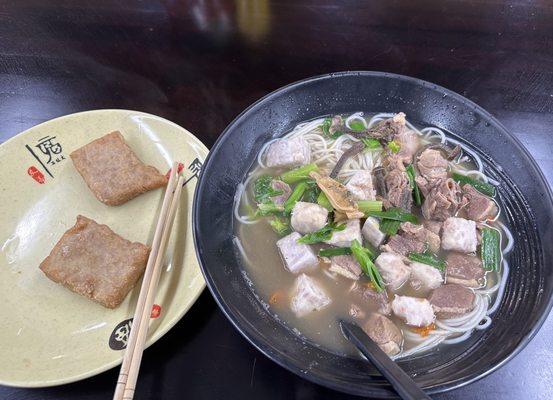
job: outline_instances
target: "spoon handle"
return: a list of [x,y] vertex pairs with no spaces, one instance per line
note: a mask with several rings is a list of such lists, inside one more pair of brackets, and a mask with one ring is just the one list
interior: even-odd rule
[[418,385],[414,382],[412,378],[408,375],[385,353],[384,353],[374,341],[370,339],[362,329],[356,325],[344,321],[340,321],[340,325],[343,333],[346,338],[355,345],[358,349],[377,369],[390,383],[400,397],[405,400],[417,400],[430,399]]

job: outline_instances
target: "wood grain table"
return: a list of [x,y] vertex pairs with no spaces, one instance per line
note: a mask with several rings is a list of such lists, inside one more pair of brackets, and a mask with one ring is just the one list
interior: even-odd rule
[[[0,5],[0,142],[40,122],[65,114],[97,108],[124,108],[144,111],[167,118],[194,132],[209,148],[228,123],[251,102],[285,84],[314,75],[343,70],[377,70],[405,74],[437,83],[465,96],[487,109],[521,140],[537,160],[549,182],[553,183],[553,2],[543,1],[415,1],[411,0],[363,1],[292,0],[288,1],[207,0],[119,1],[1,0]],[[344,399],[348,397],[312,384],[275,365],[243,339],[222,315],[207,290],[180,323],[145,353],[136,399]],[[553,397],[553,317],[549,319],[534,340],[515,359],[490,376],[467,387],[440,396],[436,399],[549,399]],[[110,399],[118,371],[114,369],[91,379],[61,387],[30,390],[0,387],[0,399]]]

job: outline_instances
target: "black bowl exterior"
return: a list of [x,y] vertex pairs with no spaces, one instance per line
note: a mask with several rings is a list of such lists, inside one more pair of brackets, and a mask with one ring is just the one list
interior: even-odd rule
[[400,362],[401,366],[414,376],[415,380],[430,393],[446,391],[479,379],[505,363],[526,345],[544,321],[551,307],[553,284],[551,264],[553,259],[553,227],[553,195],[541,172],[525,149],[504,127],[487,112],[462,96],[430,83],[409,77],[379,72],[344,72],[312,78],[289,85],[266,96],[248,108],[229,125],[214,146],[205,163],[195,197],[194,208],[194,235],[198,258],[209,288],[220,307],[236,328],[256,347],[274,361],[300,376],[322,385],[348,393],[382,398],[395,397],[392,389],[374,369],[362,361],[338,356],[299,338],[286,325],[279,323],[257,298],[255,290],[245,275],[242,262],[234,247],[233,206],[236,189],[253,164],[262,145],[272,137],[281,136],[300,122],[324,115],[357,111],[374,112],[405,112],[410,121],[426,126],[433,125],[454,133],[478,152],[484,162],[487,174],[500,182],[499,195],[506,223],[514,234],[515,248],[507,257],[510,271],[505,294],[489,328],[475,333],[467,340],[459,344],[443,346],[439,350]]

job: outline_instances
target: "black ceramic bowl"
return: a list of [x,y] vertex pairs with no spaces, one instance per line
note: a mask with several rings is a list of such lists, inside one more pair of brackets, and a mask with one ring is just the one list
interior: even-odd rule
[[197,254],[208,286],[219,306],[236,328],[258,349],[277,363],[302,377],[325,386],[348,393],[378,397],[394,397],[394,392],[384,379],[368,364],[359,360],[338,356],[299,338],[288,328],[278,323],[256,298],[242,273],[243,265],[233,246],[233,204],[236,188],[250,168],[263,144],[272,137],[283,135],[300,122],[322,115],[357,111],[374,112],[405,112],[410,121],[427,126],[433,125],[456,134],[478,152],[485,164],[487,174],[500,182],[499,195],[506,221],[515,237],[515,248],[508,256],[510,271],[506,292],[489,328],[475,333],[466,341],[400,363],[401,367],[414,376],[417,383],[430,393],[446,391],[469,383],[490,373],[505,363],[526,345],[544,321],[552,305],[553,269],[552,193],[538,167],[524,148],[499,122],[483,109],[460,95],[430,83],[404,76],[375,72],[346,72],[312,78],[289,85],[266,96],[248,108],[228,126],[212,149],[205,164],[196,193],[194,207],[194,231]]

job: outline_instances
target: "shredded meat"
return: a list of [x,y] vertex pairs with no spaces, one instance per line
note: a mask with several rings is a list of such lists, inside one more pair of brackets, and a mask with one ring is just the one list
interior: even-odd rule
[[331,136],[332,135],[338,131],[342,130],[343,126],[343,119],[341,116],[337,115],[338,116],[334,116],[331,120],[331,124],[329,128],[329,132]]
[[464,208],[467,218],[476,221],[483,221],[487,219],[493,219],[497,214],[498,210],[495,202],[490,198],[477,191],[474,187],[469,184],[465,184],[463,187],[464,200],[465,206]]
[[394,207],[399,207],[409,212],[412,206],[412,191],[409,183],[409,179],[402,161],[401,158],[396,155],[390,155],[384,160],[385,166],[385,173],[386,199],[384,203],[387,208]]
[[422,225],[416,225],[409,222],[405,222],[400,225],[400,228],[404,237],[414,239],[424,244],[428,244],[430,250],[435,253],[439,251],[440,247],[440,236],[437,234],[427,229]]
[[391,141],[398,135],[402,134],[405,127],[405,113],[398,113],[392,118],[382,121],[378,123],[367,131],[367,135],[372,138],[379,139],[385,141]]
[[457,184],[452,178],[437,180],[435,184],[428,190],[422,207],[422,211],[424,218],[429,220],[444,221],[448,218],[454,216],[458,209],[461,203],[461,190],[458,183]]
[[423,151],[419,156],[417,160],[417,167],[420,173],[427,181],[431,182],[437,179],[445,179],[447,175],[448,162],[442,155],[440,151],[429,148]]
[[388,242],[379,248],[384,252],[389,252],[398,254],[403,256],[407,256],[411,252],[422,253],[425,249],[425,243],[420,241],[415,238],[411,236],[407,236],[399,234],[391,236]]

